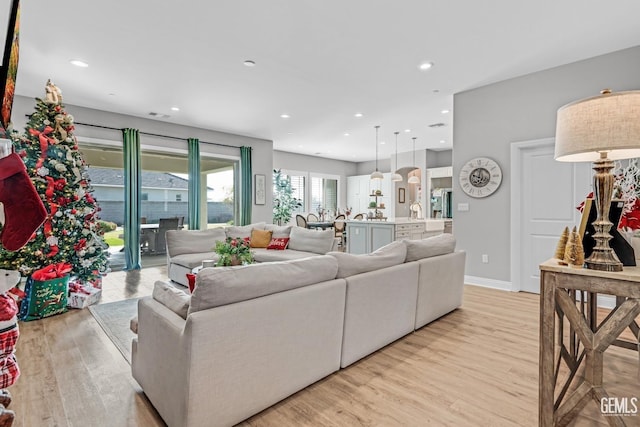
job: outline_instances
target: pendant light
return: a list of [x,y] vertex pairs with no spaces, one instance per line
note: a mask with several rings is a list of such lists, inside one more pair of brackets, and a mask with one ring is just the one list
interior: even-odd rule
[[397,142],[398,136],[400,132],[396,131],[395,133],[394,131],[395,137],[395,150],[396,158],[395,156],[396,162],[396,171],[391,177],[391,181],[398,182],[403,181],[403,177],[397,171],[398,157],[397,146],[398,140]]
[[[408,182],[410,184],[420,184],[420,178],[416,175],[411,175],[413,176],[409,177]],[[418,137],[413,137],[413,164],[412,164],[415,169],[411,172],[414,172],[418,170],[415,165],[415,141]]]
[[376,125],[375,127],[376,131],[376,150],[375,167],[375,171],[370,175],[370,179],[373,180],[379,180],[383,179],[383,175],[378,169],[378,131],[380,126]]

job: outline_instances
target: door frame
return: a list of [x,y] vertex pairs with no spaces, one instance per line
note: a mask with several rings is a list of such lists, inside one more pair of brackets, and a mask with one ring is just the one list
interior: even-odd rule
[[522,175],[522,156],[525,150],[532,148],[537,148],[555,145],[555,137],[549,137],[540,139],[511,143],[510,149],[511,163],[511,197],[510,216],[511,220],[510,229],[510,241],[511,249],[510,270],[511,290],[515,292],[521,291],[522,246],[522,207],[523,199],[521,189],[524,179]]

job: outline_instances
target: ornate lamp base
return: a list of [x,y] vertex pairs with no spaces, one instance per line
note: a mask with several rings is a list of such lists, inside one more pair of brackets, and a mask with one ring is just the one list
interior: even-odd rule
[[609,241],[613,238],[610,234],[610,230],[613,225],[609,220],[609,213],[614,183],[614,177],[611,172],[614,166],[613,161],[607,158],[607,152],[600,152],[600,159],[594,162],[594,198],[596,203],[597,217],[593,224],[595,230],[594,239],[596,243],[592,253],[585,262],[586,267],[590,269],[615,272],[624,270],[622,264],[610,246]]
[[594,248],[594,252],[591,255],[585,262],[586,268],[596,270],[615,272],[623,271],[623,265],[618,259],[614,252],[610,247],[608,251],[596,251]]

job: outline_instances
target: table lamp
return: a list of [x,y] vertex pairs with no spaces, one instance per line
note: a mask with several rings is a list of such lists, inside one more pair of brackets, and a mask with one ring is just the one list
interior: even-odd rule
[[613,224],[609,220],[609,213],[615,177],[611,172],[614,166],[614,160],[640,157],[640,91],[630,91],[613,93],[609,90],[602,90],[601,95],[581,100],[565,105],[558,110],[557,117],[555,148],[555,160],[570,162],[593,162],[595,171],[593,185],[594,197],[596,205],[597,217],[593,224],[595,231],[594,237],[595,245],[593,252],[585,261],[586,268],[607,271],[622,271],[622,264],[609,245],[609,241],[612,237],[609,232]]

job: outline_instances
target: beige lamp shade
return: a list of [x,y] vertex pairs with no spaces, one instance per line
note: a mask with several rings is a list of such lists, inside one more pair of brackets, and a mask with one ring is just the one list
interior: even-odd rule
[[607,152],[607,157],[612,160],[640,157],[640,91],[615,92],[604,91],[601,95],[567,104],[559,109],[557,115],[555,150],[555,159],[559,161],[576,162],[597,161],[600,157],[600,152]]

